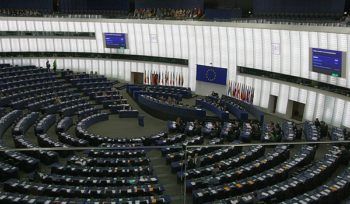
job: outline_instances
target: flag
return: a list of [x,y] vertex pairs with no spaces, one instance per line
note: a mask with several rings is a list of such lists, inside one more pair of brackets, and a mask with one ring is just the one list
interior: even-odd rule
[[165,76],[165,85],[168,85],[169,78],[168,73],[168,71],[166,71]]
[[160,85],[163,85],[163,73],[164,72],[160,71]]
[[169,85],[173,86],[174,84],[174,74],[175,73],[171,72],[171,84]]
[[254,93],[255,89],[253,88],[252,87],[251,98],[251,103],[253,103],[254,95]]
[[227,92],[228,97],[229,96],[231,96],[231,87],[232,85],[230,80],[229,79],[229,84]]
[[250,90],[250,86],[247,86],[246,97],[246,102],[248,102],[249,104],[250,98],[249,94]]
[[235,88],[236,84],[235,82],[232,82],[232,91],[231,96],[234,97],[235,97],[235,92],[236,86]]
[[251,87],[250,86],[249,95],[249,103],[252,103],[252,92],[253,88]]
[[172,86],[176,85],[175,84],[175,74],[176,73],[172,72]]
[[244,83],[243,94],[243,99],[241,100],[246,101],[246,95],[247,87]]
[[243,86],[244,85],[240,84],[239,89],[239,96],[238,96],[241,101],[242,98],[242,92]]
[[178,75],[175,71],[174,76],[174,80],[175,78],[174,85],[177,86],[177,81],[178,83],[177,79],[178,81]]
[[205,82],[218,84],[226,86],[227,84],[227,69],[216,67],[200,65],[197,64],[197,67],[196,80]]
[[237,98],[236,97],[237,89],[237,84],[238,83],[234,82],[234,88],[233,97]]
[[160,80],[160,78],[161,76],[159,72],[157,72],[157,85],[161,84],[160,83],[161,78]]
[[151,82],[151,71],[149,71],[148,74],[148,83],[146,84],[151,84],[152,80]]
[[170,87],[171,83],[171,74],[169,70],[168,76],[169,74],[169,79],[168,84]]
[[182,74],[182,86],[184,86],[184,78]]

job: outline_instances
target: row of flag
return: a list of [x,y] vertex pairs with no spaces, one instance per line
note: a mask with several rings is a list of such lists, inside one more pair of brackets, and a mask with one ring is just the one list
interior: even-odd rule
[[181,88],[184,84],[184,78],[182,74],[182,73],[177,72],[161,71],[150,71],[146,70],[144,74],[144,84],[155,85],[177,86],[181,86]]
[[227,95],[233,97],[251,104],[253,103],[254,93],[254,88],[250,86],[243,84],[235,82],[229,81],[229,84],[228,91]]

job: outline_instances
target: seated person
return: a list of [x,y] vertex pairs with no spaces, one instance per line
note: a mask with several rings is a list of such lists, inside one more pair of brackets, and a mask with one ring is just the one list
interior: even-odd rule
[[56,104],[60,104],[62,102],[60,98],[56,96],[54,100],[55,105]]
[[317,118],[316,118],[314,123],[317,128],[319,128],[321,124],[320,123],[319,119]]
[[176,123],[176,127],[179,132],[183,132],[185,128],[184,123],[179,116],[178,118],[177,116]]
[[212,90],[211,96],[215,97],[219,97],[218,93],[217,93],[213,91]]
[[200,135],[201,133],[202,126],[200,122],[197,120],[195,120],[194,125],[195,126],[194,131],[194,135]]

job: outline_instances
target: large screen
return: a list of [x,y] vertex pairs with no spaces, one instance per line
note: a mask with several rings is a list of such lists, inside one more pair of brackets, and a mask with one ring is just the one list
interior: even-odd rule
[[345,53],[341,51],[329,50],[316,48],[312,48],[311,51],[312,60],[311,61],[311,65],[312,71],[329,75],[336,77],[341,77],[346,74],[344,72],[345,66]]
[[105,44],[107,48],[122,48],[127,49],[127,41],[126,34],[124,33],[106,33],[104,34],[105,40]]

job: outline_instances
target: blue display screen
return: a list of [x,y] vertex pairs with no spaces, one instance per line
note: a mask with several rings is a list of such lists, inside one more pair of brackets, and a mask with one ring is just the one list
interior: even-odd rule
[[125,33],[105,33],[105,43],[107,48],[122,48],[126,49],[127,48],[127,44],[126,35]]
[[324,49],[312,48],[312,71],[329,75],[337,77],[341,77],[342,73],[343,59],[343,52],[339,51],[329,50]]

